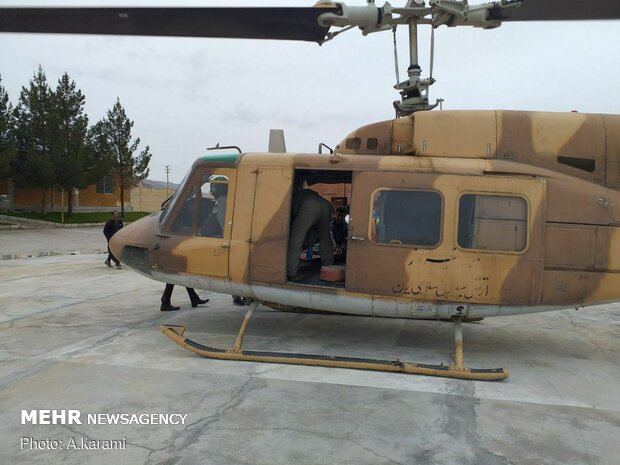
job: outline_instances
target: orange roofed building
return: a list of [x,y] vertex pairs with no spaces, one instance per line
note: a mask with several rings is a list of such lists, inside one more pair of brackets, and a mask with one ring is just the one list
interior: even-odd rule
[[[73,211],[111,211],[120,209],[120,188],[111,176],[105,176],[96,183],[85,188],[73,190]],[[43,193],[42,189],[30,188],[20,188],[8,179],[0,179],[0,209],[11,210],[33,210],[40,211]],[[66,191],[63,198],[62,189],[56,188],[51,188],[47,190],[45,210],[49,212],[56,211],[67,210],[67,202]],[[125,211],[132,211],[131,193],[128,188],[124,193],[125,205]]]

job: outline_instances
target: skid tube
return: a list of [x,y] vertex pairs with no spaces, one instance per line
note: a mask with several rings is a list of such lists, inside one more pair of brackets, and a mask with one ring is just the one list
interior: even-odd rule
[[477,369],[465,367],[463,360],[463,348],[461,322],[461,317],[455,317],[454,321],[455,329],[455,360],[453,365],[433,365],[408,362],[335,356],[243,350],[243,338],[250,319],[258,304],[254,301],[245,317],[233,347],[229,349],[215,348],[203,345],[184,336],[185,327],[181,325],[172,325],[164,324],[160,325],[160,331],[169,338],[180,346],[198,355],[212,359],[270,363],[304,365],[403,373],[471,380],[486,381],[497,381],[505,379],[509,376],[508,370],[503,368],[493,369]]

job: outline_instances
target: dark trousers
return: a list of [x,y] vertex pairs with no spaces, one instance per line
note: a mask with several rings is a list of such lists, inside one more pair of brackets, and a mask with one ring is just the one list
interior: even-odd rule
[[108,243],[108,255],[107,262],[114,261],[116,265],[119,265],[120,263],[118,259],[113,255],[109,247],[109,240]]
[[334,250],[331,237],[330,226],[331,207],[328,201],[316,195],[308,198],[301,204],[291,227],[289,242],[287,253],[287,273],[289,277],[295,276],[298,270],[303,243],[306,242],[308,247],[312,247],[318,238],[319,244],[319,251],[322,266],[333,265],[334,260],[333,255]]
[[[171,304],[171,298],[174,287],[174,284],[167,283],[164,291],[162,295],[161,300],[162,304],[169,305]],[[186,288],[188,294],[191,302],[193,303],[199,300],[199,297],[193,288]]]

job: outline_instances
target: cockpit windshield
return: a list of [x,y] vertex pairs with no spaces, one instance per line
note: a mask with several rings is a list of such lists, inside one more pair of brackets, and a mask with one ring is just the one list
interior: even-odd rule
[[169,215],[178,199],[180,192],[182,192],[189,179],[191,173],[191,169],[185,176],[178,187],[174,194],[164,201],[161,206],[160,224],[163,224]]

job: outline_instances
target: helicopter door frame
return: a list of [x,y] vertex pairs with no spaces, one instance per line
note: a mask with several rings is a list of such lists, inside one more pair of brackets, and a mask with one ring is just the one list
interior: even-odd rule
[[[386,172],[355,172],[353,179],[347,260],[346,289],[350,291],[431,302],[437,301],[521,305],[534,305],[540,303],[541,297],[543,238],[546,184],[544,179],[527,177],[512,177]],[[465,194],[473,194],[523,198],[527,204],[525,226],[521,225],[521,235],[526,234],[524,243],[521,237],[522,250],[483,250],[458,246],[459,200]],[[437,215],[428,213],[428,206],[423,206],[416,214],[416,206],[406,196],[426,202],[432,198],[435,206],[440,205],[439,233],[434,225],[426,226],[426,231],[407,233],[406,227],[390,235],[384,235],[384,243],[375,234],[379,226],[372,209],[381,191],[396,192],[393,198],[401,196],[414,212],[409,214],[406,206],[392,210],[392,222],[404,217],[421,219],[431,223],[437,220]],[[499,227],[518,228],[506,220],[497,221]],[[402,234],[406,237],[399,241],[396,234]],[[413,221],[410,229],[416,230]],[[433,196],[440,196],[440,202]]]
[[252,221],[250,259],[250,281],[273,283],[286,283],[286,259],[290,220],[291,199],[292,195],[294,170],[293,166],[261,166],[255,171],[257,176]]
[[[163,271],[221,278],[229,278],[229,256],[236,187],[237,169],[228,167],[199,166],[191,176],[162,229],[159,244],[159,268]],[[209,190],[212,184],[227,185],[226,208],[223,228],[217,231],[204,229],[209,217],[216,217],[217,213],[212,210],[215,206],[215,200]]]

